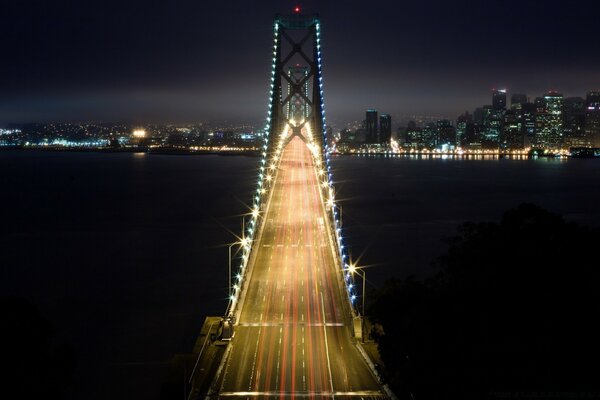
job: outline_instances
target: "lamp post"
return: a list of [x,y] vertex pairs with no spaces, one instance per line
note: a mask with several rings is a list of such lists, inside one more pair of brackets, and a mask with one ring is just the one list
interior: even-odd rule
[[348,268],[348,271],[352,274],[356,273],[361,276],[362,282],[362,315],[364,318],[365,312],[365,300],[366,296],[365,292],[366,284],[366,274],[364,270],[364,269],[356,267],[356,266],[351,264]]
[[239,244],[238,242],[235,242],[228,245],[228,272],[229,270],[228,279],[229,284],[228,289],[228,294],[230,301],[232,296],[231,291],[232,286],[231,277],[231,271],[232,259],[231,250],[234,245]]

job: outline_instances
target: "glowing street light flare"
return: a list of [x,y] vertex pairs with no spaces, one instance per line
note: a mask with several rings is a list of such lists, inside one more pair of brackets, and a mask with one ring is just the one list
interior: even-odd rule
[[354,264],[350,264],[347,268],[350,273],[353,274],[355,273],[357,269],[355,265]]
[[244,247],[249,247],[250,243],[250,239],[248,237],[244,237],[243,239],[242,237],[240,244]]
[[132,132],[133,137],[138,138],[145,138],[146,136],[146,131],[143,129],[137,129]]

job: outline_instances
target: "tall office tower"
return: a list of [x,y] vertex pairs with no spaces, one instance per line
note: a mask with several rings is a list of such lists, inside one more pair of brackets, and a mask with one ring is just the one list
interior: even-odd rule
[[498,146],[501,134],[503,121],[503,116],[506,109],[496,109],[492,106],[484,106],[483,113],[483,138],[482,145],[486,148],[494,149]]
[[588,93],[586,97],[585,116],[585,139],[590,143],[592,147],[600,147],[600,92],[594,91]]
[[524,147],[531,147],[535,143],[536,121],[536,104],[527,102],[521,105],[521,117],[522,121],[521,126],[523,130],[523,141]]
[[433,149],[437,147],[438,143],[438,139],[437,135],[438,131],[435,123],[429,123],[423,128],[421,137],[424,146],[429,149]]
[[520,109],[522,104],[527,103],[527,96],[524,94],[513,94],[511,97],[511,108],[514,109]]
[[536,145],[543,148],[554,149],[562,147],[563,141],[563,98],[562,94],[555,92],[549,92],[542,98],[536,98]]
[[448,144],[451,145],[456,145],[456,132],[454,128],[449,120],[443,119],[445,120],[438,120],[436,123],[437,136],[438,140],[438,145]]
[[473,141],[473,116],[467,111],[459,116],[458,115],[456,126],[456,145],[460,147],[464,147]]
[[378,114],[377,110],[370,109],[366,111],[365,129],[366,133],[365,143],[377,143],[378,133]]
[[406,143],[410,145],[410,147],[417,148],[423,146],[422,133],[421,129],[417,127],[416,122],[411,120],[408,124],[406,128]]
[[542,145],[541,137],[540,135],[544,128],[544,123],[546,116],[546,106],[545,101],[543,97],[536,97],[534,102],[535,114],[535,136],[533,144],[537,147],[541,147]]
[[524,146],[524,138],[522,126],[522,120],[521,109],[512,109],[505,112],[504,116],[503,127],[501,139],[501,147],[505,149],[512,150],[522,149]]
[[586,142],[585,133],[585,108],[586,101],[580,97],[571,97],[564,99],[563,112],[563,128],[564,142],[566,146],[570,147],[589,146],[591,143]]
[[381,114],[379,121],[379,143],[386,144],[390,144],[392,129],[391,115],[385,114]]
[[507,93],[506,89],[493,89],[492,98],[492,109],[495,110],[505,110],[506,108],[506,93]]

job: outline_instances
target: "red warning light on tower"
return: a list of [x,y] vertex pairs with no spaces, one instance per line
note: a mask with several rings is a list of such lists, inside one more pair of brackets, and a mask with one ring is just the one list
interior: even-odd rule
[[300,13],[301,9],[299,6],[295,6],[293,11],[297,14]]

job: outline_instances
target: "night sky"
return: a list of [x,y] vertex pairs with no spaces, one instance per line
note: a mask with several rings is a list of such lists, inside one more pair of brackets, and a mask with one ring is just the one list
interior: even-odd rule
[[[288,1],[139,1],[115,0],[33,1],[5,1],[0,9],[0,125],[11,122],[86,121],[195,122],[205,120],[259,121],[264,117],[267,104],[272,18],[278,12],[288,12],[297,2]],[[598,0],[563,1],[545,0],[495,1],[381,0],[359,1],[310,1],[299,2],[305,12],[319,12],[322,21],[323,35],[325,100],[329,119],[339,123],[363,118],[364,109],[373,107],[396,116],[412,114],[456,117],[459,113],[490,102],[492,87],[507,87],[510,93],[525,93],[533,97],[553,88],[568,96],[584,96],[587,91],[600,88],[600,53],[598,45]]]

